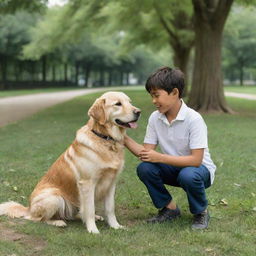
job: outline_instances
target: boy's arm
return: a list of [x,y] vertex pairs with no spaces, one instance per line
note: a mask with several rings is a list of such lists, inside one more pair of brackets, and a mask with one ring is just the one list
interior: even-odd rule
[[201,165],[202,163],[203,158],[204,150],[203,148],[199,149],[192,149],[191,151],[191,155],[185,156],[173,156],[156,152],[157,151],[144,149],[140,152],[139,156],[142,161],[154,162],[158,162],[175,166],[182,167],[189,166],[193,166],[197,167]]
[[132,153],[136,156],[139,156],[141,151],[146,149],[147,150],[154,150],[156,147],[156,145],[150,144],[142,144],[144,145],[139,144],[127,135],[125,135],[124,139],[124,143],[125,145],[131,152]]

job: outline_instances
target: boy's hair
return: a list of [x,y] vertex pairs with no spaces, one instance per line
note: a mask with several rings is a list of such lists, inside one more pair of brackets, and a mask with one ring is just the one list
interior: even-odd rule
[[179,92],[179,98],[183,97],[182,96],[185,85],[184,75],[182,71],[178,69],[173,69],[169,67],[161,67],[152,74],[149,77],[146,82],[145,87],[146,89],[149,93],[153,90],[160,89],[165,90],[169,95],[175,87],[176,88],[177,88]]

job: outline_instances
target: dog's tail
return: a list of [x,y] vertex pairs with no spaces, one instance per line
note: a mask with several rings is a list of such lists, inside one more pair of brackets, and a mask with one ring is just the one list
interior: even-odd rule
[[12,218],[23,218],[28,216],[29,214],[29,208],[22,205],[18,203],[11,201],[9,202],[7,202],[0,204],[0,216],[2,215],[6,215]]

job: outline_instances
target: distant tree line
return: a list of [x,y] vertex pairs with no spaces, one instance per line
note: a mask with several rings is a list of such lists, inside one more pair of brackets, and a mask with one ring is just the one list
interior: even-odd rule
[[[15,87],[18,82],[24,82],[27,86],[79,84],[85,86],[102,86],[127,84],[133,80],[142,83],[151,71],[158,67],[166,64],[178,67],[184,72],[187,78],[191,75],[190,90],[187,94],[189,106],[199,111],[208,112],[232,112],[225,100],[223,88],[223,76],[226,80],[233,81],[239,79],[241,86],[248,77],[253,80],[255,76],[255,36],[255,0],[169,0],[165,1],[149,0],[136,1],[132,0],[69,0],[65,6],[47,9],[46,4],[47,0],[3,0],[0,5],[0,89]],[[26,14],[25,10],[34,13],[37,9],[37,14]],[[19,8],[24,12],[16,12]]]
[[[117,85],[127,85],[132,82],[142,83],[150,72],[161,64],[160,60],[149,49],[144,46],[135,47],[133,51],[125,52],[120,51],[122,35],[118,33],[113,37],[104,36],[99,38],[96,34],[88,30],[84,32],[80,39],[60,46],[51,51],[39,56],[27,53],[28,57],[25,56],[23,52],[24,46],[30,43],[33,33],[34,26],[41,18],[41,13],[32,14],[23,10],[10,14],[0,15],[0,89],[28,88],[77,85],[87,87]],[[45,47],[44,39],[37,43],[36,48],[40,49]],[[46,27],[45,29],[51,29]]]

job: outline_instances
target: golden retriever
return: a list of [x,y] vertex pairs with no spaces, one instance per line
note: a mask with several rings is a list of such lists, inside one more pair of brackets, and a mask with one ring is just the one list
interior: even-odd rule
[[53,164],[36,186],[30,197],[30,202],[29,207],[25,207],[15,202],[8,202],[0,204],[0,215],[7,215],[11,217],[22,218],[38,221],[42,221],[55,226],[66,226],[65,220],[75,219],[78,214],[86,225],[88,232],[95,233],[100,233],[95,223],[95,203],[100,200],[104,201],[105,216],[110,227],[118,229],[123,227],[117,222],[114,207],[114,199],[116,180],[124,165],[124,148],[123,141],[126,128],[136,128],[138,119],[140,115],[140,110],[132,105],[128,96],[121,92],[107,92],[97,99],[91,107],[88,112],[90,118],[87,124],[78,130],[74,141],[67,149]]

